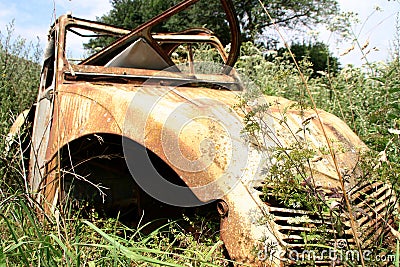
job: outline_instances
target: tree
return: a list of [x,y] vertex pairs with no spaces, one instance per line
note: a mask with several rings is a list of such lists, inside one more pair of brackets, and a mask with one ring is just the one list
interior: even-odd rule
[[262,33],[267,29],[275,25],[282,28],[298,31],[313,27],[318,24],[322,24],[330,20],[330,18],[340,13],[339,6],[336,0],[264,0],[264,5],[269,14],[272,19],[272,22],[260,5],[259,0],[248,0],[244,1],[234,0],[236,11],[241,22],[243,39],[247,41],[256,41]]
[[[269,19],[262,8],[258,0],[233,0],[242,31],[242,40],[255,42],[263,32],[274,24],[287,29],[298,30],[309,28],[329,20],[329,18],[339,13],[337,0],[271,0],[265,1],[265,6],[274,22]],[[193,26],[200,27],[204,26],[214,31],[221,40],[224,45],[230,42],[229,31],[221,5],[218,0],[201,0],[186,11],[180,13],[154,29],[155,32],[175,31],[179,31]],[[112,8],[109,13],[102,16],[97,20],[106,23],[116,25],[129,29],[133,29],[139,25],[179,2],[179,0],[111,0]]]
[[[311,68],[314,70],[310,77],[315,77],[319,76],[318,71],[328,72],[332,74],[338,73],[339,69],[339,63],[338,58],[332,56],[331,52],[326,44],[320,42],[312,43],[305,44],[307,43],[293,43],[290,47],[291,52],[294,54],[296,60],[300,61],[306,58],[306,59],[312,63]],[[281,56],[289,50],[286,48],[280,48],[277,54]]]

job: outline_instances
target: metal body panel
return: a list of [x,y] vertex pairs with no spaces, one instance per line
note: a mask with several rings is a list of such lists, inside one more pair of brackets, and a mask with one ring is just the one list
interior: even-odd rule
[[[56,108],[62,111],[59,117],[54,117],[53,125],[59,122],[59,126],[52,129],[46,160],[48,163],[57,156],[58,149],[79,138],[92,134],[110,133],[117,135],[130,134],[125,136],[140,144],[153,152],[172,168],[190,188],[202,186],[218,180],[226,170],[225,162],[230,162],[234,148],[221,142],[221,132],[214,132],[215,136],[211,136],[209,131],[197,131],[212,126],[208,120],[198,121],[198,126],[192,125],[184,131],[174,122],[185,121],[203,114],[202,109],[213,110],[212,106],[202,106],[201,99],[212,99],[231,107],[238,104],[240,92],[227,91],[204,88],[179,87],[175,88],[151,85],[96,84],[88,82],[77,82],[59,87]],[[240,182],[222,198],[228,205],[230,214],[221,220],[221,236],[232,258],[244,262],[255,263],[254,248],[259,247],[262,239],[277,240],[274,226],[267,223],[261,225],[257,223],[268,213],[268,209],[259,197],[260,193],[254,189],[254,183],[259,182],[255,169],[240,174]],[[282,119],[282,111],[286,110],[287,125],[291,129],[299,129],[304,127],[303,121],[309,117],[306,136],[301,137],[301,132],[297,138],[309,138],[310,147],[316,151],[322,151],[327,143],[312,109],[301,113],[298,109],[288,108],[294,103],[283,98],[265,97],[266,103],[272,103],[270,113],[276,133],[276,140],[283,148],[296,141],[292,133],[280,123]],[[319,111],[329,139],[333,140],[338,151],[337,158],[341,168],[351,170],[355,167],[360,149],[365,149],[365,145],[350,129],[346,124],[335,116],[323,111]],[[312,163],[314,175],[323,187],[338,187],[339,182],[331,157],[321,152],[318,160]],[[171,160],[171,155],[166,155],[166,149],[161,141],[164,138],[179,141],[182,155],[187,159],[200,159],[199,163],[206,167],[200,172],[184,171],[176,161],[178,156]],[[220,146],[210,164],[198,148],[199,140],[212,139]],[[134,109],[128,110],[131,102],[140,89],[142,105],[134,105]],[[168,121],[168,115],[175,112],[183,103],[193,108],[179,110],[175,121]],[[208,196],[213,196],[213,192],[194,191],[198,198],[204,201],[209,201]],[[147,114],[148,105],[153,105],[159,96],[163,96],[154,108],[152,114]],[[250,155],[243,155],[243,160],[249,161],[259,156],[256,152]],[[132,124],[127,123],[126,117],[131,115],[136,117]],[[243,119],[244,114],[231,110],[239,120]],[[144,130],[136,127],[143,124],[147,125]],[[215,191],[226,191],[223,185]],[[164,131],[169,132],[167,137],[163,136]],[[278,266],[279,258],[273,264]]]

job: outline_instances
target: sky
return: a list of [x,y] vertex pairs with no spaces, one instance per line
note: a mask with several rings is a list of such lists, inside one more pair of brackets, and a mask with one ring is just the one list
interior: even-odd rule
[[[386,61],[391,59],[390,55],[394,48],[393,43],[396,37],[400,38],[400,33],[396,32],[400,29],[400,0],[338,0],[341,10],[346,12],[351,11],[358,14],[359,23],[352,26],[352,29],[361,46],[368,45],[364,52],[372,51],[366,56],[369,62]],[[343,65],[350,64],[358,66],[366,62],[362,58],[363,56],[359,49],[354,49],[345,56],[341,56],[344,52],[352,47],[352,41],[343,42],[339,42],[333,37],[325,33],[320,36],[321,40],[330,44],[331,51],[338,57]]]
[[[49,26],[53,23],[55,18],[70,11],[72,12],[73,16],[88,19],[94,19],[108,12],[111,8],[110,0],[37,0],[33,1],[29,0],[0,0],[0,33],[4,34],[8,25],[13,22],[15,35],[20,35],[30,41],[36,42],[38,37],[42,46],[44,47]],[[352,28],[354,35],[359,41],[361,46],[370,43],[364,51],[372,50],[367,56],[369,62],[390,60],[390,52],[393,48],[393,43],[396,33],[396,24],[400,24],[397,19],[400,15],[400,0],[338,0],[340,6],[343,11],[351,11],[357,13],[360,23],[354,25]],[[330,45],[330,49],[339,60],[344,67],[347,64],[352,64],[356,66],[360,66],[365,62],[359,49],[354,49],[345,56],[341,56],[346,50],[352,47],[352,41],[343,41],[332,35],[321,27],[317,29],[319,40]]]

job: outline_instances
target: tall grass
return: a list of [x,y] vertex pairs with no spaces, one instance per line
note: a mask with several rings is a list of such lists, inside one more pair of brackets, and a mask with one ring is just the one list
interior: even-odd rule
[[[369,64],[375,69],[372,73],[361,67],[347,66],[342,69],[338,75],[332,75],[328,73],[322,73],[316,78],[311,78],[312,70],[310,66],[310,62],[305,59],[299,62],[300,67],[307,80],[308,85],[318,107],[336,115],[346,122],[370,148],[378,152],[385,151],[390,160],[396,162],[400,161],[398,155],[399,135],[393,133],[393,129],[400,129],[400,104],[398,100],[400,96],[399,75],[400,70],[399,59],[395,50],[393,61],[386,64],[380,63],[373,63]],[[280,96],[303,103],[310,106],[310,102],[306,95],[303,83],[294,64],[290,64],[289,55],[275,57],[273,61],[264,60],[264,52],[250,43],[245,43],[242,47],[242,55],[236,66],[242,73],[253,81],[263,90],[264,94]]]
[[7,183],[10,185],[21,183],[22,176],[20,172],[22,168],[19,156],[4,158],[5,142],[5,138],[13,121],[21,111],[30,107],[34,102],[36,95],[39,78],[41,51],[38,43],[29,43],[23,38],[14,36],[13,31],[13,22],[6,26],[5,31],[0,31],[0,97],[1,101],[0,110],[0,134],[3,140],[0,144],[1,157],[2,162],[0,169],[1,180],[0,181],[1,189],[5,190],[2,184]]
[[[392,61],[386,64],[367,62],[366,68],[345,67],[339,74],[321,72],[313,76],[313,71],[307,59],[290,64],[291,54],[275,57],[272,62],[264,60],[264,53],[250,43],[242,46],[243,52],[238,64],[238,68],[261,88],[264,94],[283,96],[299,103],[300,109],[314,109],[318,118],[315,106],[335,114],[347,123],[371,149],[368,153],[361,155],[358,164],[361,175],[355,175],[356,183],[379,181],[390,184],[394,193],[398,196],[400,191],[399,182],[400,174],[399,153],[398,148],[400,143],[399,118],[400,113],[399,90],[399,78],[398,51],[394,51],[394,56]],[[329,205],[332,200],[326,199],[326,195],[318,191],[313,177],[313,173],[306,171],[316,151],[309,151],[305,142],[297,140],[293,146],[283,147],[278,147],[273,156],[276,163],[270,167],[266,180],[264,190],[265,195],[271,196],[291,209],[292,204],[322,215],[324,211],[331,211],[330,217],[334,217]],[[351,223],[352,237],[356,244],[358,251],[362,255],[362,244],[357,241],[362,230],[354,218],[358,209],[347,196],[345,189],[345,181],[341,178],[342,172],[336,164],[337,174],[342,185],[341,196],[343,211],[347,213],[346,219]],[[370,248],[375,253],[390,252],[396,254],[398,267],[399,249],[395,250],[396,239],[391,242],[386,242],[390,239],[382,235]],[[327,229],[322,228],[318,229],[319,233],[304,233],[303,239],[318,240],[316,246],[323,246],[329,240],[337,237],[329,235]],[[261,126],[257,125],[253,129],[258,129],[260,135],[268,133],[268,129],[263,130]],[[398,210],[394,209],[395,228],[398,224]],[[366,196],[374,205],[379,205],[380,201],[374,201],[372,196]],[[328,147],[335,162],[335,155],[327,139]],[[367,266],[362,256],[359,261],[363,266]],[[393,236],[400,237],[399,233],[392,229]],[[335,218],[336,222],[346,220],[344,218]],[[374,209],[370,206],[372,213],[379,217]],[[280,123],[285,124],[284,113]],[[250,121],[249,127],[257,121]],[[297,218],[299,223],[304,218]],[[294,132],[299,129],[288,129]],[[307,188],[308,183],[313,186]],[[388,227],[385,222],[383,228]],[[348,262],[351,266],[355,262]],[[380,220],[388,220],[380,217]],[[366,48],[360,47],[361,51]]]

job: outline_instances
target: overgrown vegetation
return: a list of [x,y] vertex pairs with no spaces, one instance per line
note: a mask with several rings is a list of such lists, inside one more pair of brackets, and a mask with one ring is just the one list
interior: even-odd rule
[[[340,65],[337,58],[332,56],[327,45],[323,43],[319,42],[311,43],[313,42],[306,43],[293,43],[290,45],[290,49],[293,54],[296,61],[301,61],[305,59],[311,63],[310,67],[312,70],[310,77],[315,78],[329,72],[332,75],[336,75],[340,69]],[[277,55],[281,57],[288,53],[288,48],[281,48],[277,50]],[[274,59],[274,55],[270,56],[272,62]],[[289,61],[293,62],[292,57]]]
[[0,133],[2,137],[2,141],[0,145],[0,149],[2,152],[2,162],[0,169],[2,179],[0,180],[1,190],[8,190],[6,186],[13,186],[21,182],[22,172],[22,168],[19,155],[8,159],[4,158],[6,145],[5,138],[13,121],[21,111],[30,107],[34,101],[39,81],[40,62],[41,52],[38,44],[31,43],[27,43],[25,39],[13,36],[13,25],[12,23],[7,26],[5,31],[0,31],[0,95],[1,99],[0,114],[0,122],[1,126]]
[[[294,216],[290,223],[313,229],[310,233],[306,231],[301,234],[307,244],[305,248],[316,251],[328,248],[336,249],[334,240],[343,239],[353,242],[352,249],[373,251],[374,255],[392,255],[398,266],[399,253],[396,249],[397,239],[386,236],[383,229],[389,230],[390,215],[398,221],[398,212],[394,204],[385,204],[385,211],[382,210],[384,201],[374,198],[378,195],[373,192],[383,183],[390,184],[388,190],[399,196],[399,133],[399,63],[398,58],[387,64],[379,63],[369,64],[363,68],[345,67],[338,73],[321,71],[316,75],[308,58],[298,61],[298,66],[292,64],[293,60],[289,53],[277,54],[272,61],[265,61],[263,52],[248,42],[243,46],[242,56],[238,63],[238,68],[261,88],[263,94],[281,96],[298,101],[296,105],[304,112],[314,108],[314,103],[320,108],[335,114],[348,124],[368,146],[371,150],[362,154],[355,169],[340,174],[345,184],[353,184],[355,188],[364,188],[365,192],[356,189],[346,197],[341,187],[322,187],[310,169],[316,156],[333,153],[329,147],[312,150],[305,139],[298,139],[288,145],[283,146],[279,143],[273,151],[267,150],[275,163],[271,165],[266,173],[263,200],[271,205],[306,211],[308,215]],[[268,103],[251,111],[247,117],[247,132],[256,136],[269,135],[270,129],[263,127],[256,114],[261,112],[260,118],[265,116],[267,108],[276,103]],[[355,235],[359,238],[371,234],[371,228],[361,227],[354,218],[360,221],[361,216],[366,216],[370,221],[374,215],[380,225],[375,224],[376,235],[374,242],[356,245]],[[286,123],[286,108],[282,106],[282,114],[278,120],[294,137],[300,132],[307,132],[307,116],[303,116],[303,127],[295,128]],[[383,263],[360,262],[363,259],[342,260],[349,266],[361,263],[365,266],[375,266]],[[254,95],[250,94],[244,100],[244,105],[253,103]],[[361,210],[360,206],[363,199],[367,199],[368,205]],[[325,218],[325,223],[315,223],[315,218]],[[340,146],[334,149],[336,158],[342,149]],[[308,258],[303,263],[309,265],[316,264]],[[392,233],[398,237],[398,233],[392,228]],[[299,69],[303,76],[299,76]],[[355,177],[353,181],[348,177]],[[397,227],[397,223],[391,226]]]
[[[94,215],[86,219],[77,219],[80,212],[71,210],[57,217],[43,217],[41,209],[27,193],[26,180],[18,145],[10,153],[2,153],[0,171],[0,266],[146,266],[150,265],[173,266],[223,266],[228,264],[223,255],[223,247],[218,238],[218,228],[203,217],[184,217],[179,221],[174,221],[145,234],[138,229],[124,225],[116,219],[99,219]],[[397,46],[392,61],[387,64],[372,63],[366,68],[345,67],[337,73],[326,71],[315,75],[312,64],[307,58],[302,59],[299,63],[313,97],[319,108],[335,114],[347,123],[372,150],[360,160],[359,181],[390,181],[395,192],[399,192],[400,158],[400,102],[400,68],[399,51]],[[1,151],[5,152],[7,131],[16,115],[35,101],[40,70],[38,45],[26,43],[24,39],[12,37],[12,27],[6,32],[0,32],[0,92],[2,103],[0,112],[2,141],[0,145]],[[310,186],[309,171],[305,168],[315,153],[304,148],[300,142],[291,147],[290,155],[286,154],[287,146],[274,151],[277,163],[266,178],[278,184],[273,191],[264,188],[267,201],[269,197],[289,207],[297,206],[324,215],[329,209],[329,200],[342,198],[340,192],[332,190],[332,195],[328,196],[318,191],[318,187]],[[265,60],[265,54],[251,43],[243,43],[241,56],[236,66],[238,70],[255,82],[264,94],[281,96],[298,101],[303,108],[312,106],[303,81],[288,54],[277,55],[270,61]],[[386,244],[381,236],[373,246],[379,252],[389,250],[394,253],[395,240]],[[322,246],[328,236],[323,228],[321,233],[311,233],[308,237]],[[306,218],[296,218],[307,223]],[[339,222],[336,227],[342,227]]]
[[[349,125],[369,147],[376,151],[392,151],[387,155],[391,161],[398,161],[398,147],[399,135],[394,133],[399,127],[399,116],[400,108],[398,100],[400,91],[398,74],[400,69],[398,56],[388,64],[374,63],[362,68],[348,66],[343,68],[338,74],[327,72],[320,72],[320,77],[312,78],[314,72],[311,61],[306,57],[299,61],[301,71],[306,77],[308,86],[319,108],[335,114]],[[310,99],[307,95],[302,79],[298,76],[298,71],[288,53],[276,56],[272,62],[264,60],[264,53],[250,43],[245,43],[242,47],[242,56],[237,64],[237,68],[260,88],[262,88],[264,94],[280,96],[293,100],[299,101],[311,107]]]

